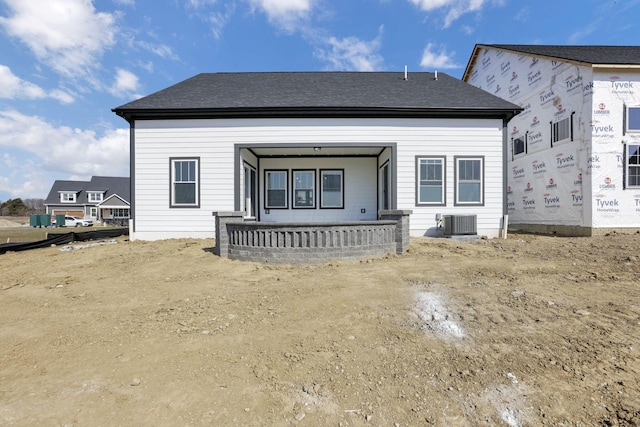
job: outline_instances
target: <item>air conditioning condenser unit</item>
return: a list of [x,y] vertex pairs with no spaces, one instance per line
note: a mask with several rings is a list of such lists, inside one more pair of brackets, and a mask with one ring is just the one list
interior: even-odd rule
[[477,235],[477,215],[444,215],[444,236],[469,235]]

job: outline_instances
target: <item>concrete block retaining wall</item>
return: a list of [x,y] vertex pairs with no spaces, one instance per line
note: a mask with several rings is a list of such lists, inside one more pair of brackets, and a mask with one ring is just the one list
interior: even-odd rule
[[216,219],[216,253],[222,257],[239,260],[294,264],[309,264],[337,260],[355,260],[373,256],[381,256],[390,253],[401,253],[408,249],[409,239],[409,219],[410,211],[380,211],[380,221],[339,222],[333,223],[276,223],[245,221],[241,212],[214,212]]

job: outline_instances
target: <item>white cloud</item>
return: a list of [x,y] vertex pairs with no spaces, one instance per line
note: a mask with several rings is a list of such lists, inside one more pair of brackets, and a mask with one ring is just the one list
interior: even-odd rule
[[108,92],[117,97],[124,98],[128,98],[133,97],[137,98],[141,96],[136,92],[140,89],[140,85],[138,77],[134,73],[117,67],[116,72],[115,80]]
[[[488,0],[408,0],[413,4],[426,12],[434,11],[434,10],[442,8],[446,9],[446,13],[444,21],[443,27],[447,28],[463,14],[480,11],[487,1]],[[503,0],[493,0],[494,4],[500,5],[504,4]]]
[[381,68],[383,61],[382,56],[378,53],[380,49],[383,30],[383,26],[381,26],[377,37],[370,41],[364,41],[356,37],[347,37],[340,39],[334,37],[330,37],[323,41],[328,47],[318,48],[315,55],[320,59],[329,62],[331,65],[330,69],[348,71],[374,71]]
[[452,58],[455,54],[448,54],[444,48],[440,48],[438,52],[432,43],[428,43],[423,52],[420,64],[423,68],[432,70],[461,68],[461,66],[453,62]]
[[152,43],[144,41],[136,41],[135,44],[140,47],[164,59],[178,60],[179,59],[178,55],[174,53],[171,47],[165,44],[159,43],[161,44]]
[[50,91],[49,95],[50,97],[59,101],[64,104],[69,104],[74,102],[75,98],[70,94],[60,89],[55,89],[51,91]]
[[45,91],[42,87],[22,79],[15,75],[8,66],[0,65],[0,98],[11,99],[36,99],[53,98],[65,104],[73,103],[74,98],[68,93],[59,89],[55,89],[49,92]]
[[293,32],[303,26],[308,19],[313,8],[313,3],[318,0],[247,0],[251,6],[253,10],[259,10],[265,13],[272,24],[287,32]]
[[[86,178],[96,175],[128,176],[129,154],[129,129],[109,129],[101,137],[91,130],[74,129],[66,126],[56,127],[39,117],[25,115],[13,110],[0,111],[0,145],[13,150],[20,150],[20,158],[24,157],[32,160],[20,160],[21,164],[32,162],[28,169],[36,169],[44,173],[50,172]],[[13,158],[5,158],[4,161],[17,162]],[[53,183],[49,182],[44,196]],[[13,178],[12,182],[19,182],[19,179]]]
[[4,0],[10,12],[10,16],[0,16],[0,23],[9,35],[19,39],[31,50],[38,60],[65,76],[70,77],[85,76],[98,65],[97,60],[105,50],[114,44],[115,32],[115,19],[113,15],[96,11],[91,0],[46,0],[42,1]]
[[226,5],[224,12],[215,12],[210,15],[207,20],[211,25],[211,29],[214,37],[216,40],[220,39],[222,35],[222,31],[231,18],[235,11],[235,2],[230,4]]
[[186,2],[188,6],[190,6],[193,8],[200,8],[208,5],[212,5],[218,2],[216,1],[218,0],[187,0]]

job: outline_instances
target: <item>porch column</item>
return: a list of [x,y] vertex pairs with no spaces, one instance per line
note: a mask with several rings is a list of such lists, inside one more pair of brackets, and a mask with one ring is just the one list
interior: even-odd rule
[[214,253],[222,257],[228,258],[229,248],[229,236],[227,230],[227,223],[234,223],[243,222],[243,217],[245,213],[241,211],[220,211],[211,213],[216,217],[215,222],[215,248]]
[[401,254],[409,248],[410,230],[410,220],[409,218],[412,213],[412,210],[381,210],[379,213],[379,220],[389,220],[396,221],[395,239],[396,243],[396,253]]

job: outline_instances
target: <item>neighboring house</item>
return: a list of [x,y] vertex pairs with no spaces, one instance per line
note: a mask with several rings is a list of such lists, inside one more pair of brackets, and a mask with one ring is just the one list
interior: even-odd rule
[[130,123],[132,196],[132,239],[149,240],[186,237],[214,238],[213,212],[242,211],[245,218],[262,222],[319,223],[347,221],[376,221],[380,210],[411,210],[410,234],[416,236],[442,234],[438,227],[441,215],[477,215],[477,233],[491,237],[499,236],[505,207],[504,188],[505,123],[521,109],[515,105],[442,73],[342,72],[203,73],[160,91],[112,110]]
[[96,176],[87,181],[56,180],[53,185],[45,201],[46,213],[51,215],[62,214],[82,217],[109,224],[127,224],[130,214],[130,179],[126,177],[108,177]]
[[527,45],[475,45],[462,80],[524,108],[524,112],[511,119],[508,127],[509,149],[507,164],[508,181],[507,190],[509,222],[517,229],[565,235],[589,235],[605,233],[614,229],[640,228],[640,46],[549,46]]

